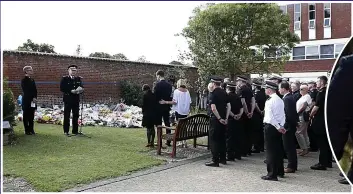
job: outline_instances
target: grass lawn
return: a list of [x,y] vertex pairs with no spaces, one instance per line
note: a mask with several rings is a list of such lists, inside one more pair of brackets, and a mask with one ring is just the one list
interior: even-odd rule
[[144,147],[146,143],[146,134],[145,129],[128,129],[101,127],[84,127],[83,131],[93,138],[77,137],[68,137],[64,136],[62,126],[58,125],[42,124],[35,124],[36,136],[28,136],[24,135],[24,130],[21,122],[15,128],[17,139],[16,145],[3,147],[3,171],[5,176],[23,177],[32,184],[37,191],[44,191],[51,192],[60,191],[74,187],[78,184],[82,184],[92,182],[96,180],[124,175],[132,171],[164,163],[164,162],[146,154],[149,149]]

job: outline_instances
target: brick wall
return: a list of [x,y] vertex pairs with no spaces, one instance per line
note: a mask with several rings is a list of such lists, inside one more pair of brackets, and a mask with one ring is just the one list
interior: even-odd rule
[[[33,77],[37,83],[38,97],[39,103],[44,104],[60,104],[62,101],[62,94],[60,91],[60,81],[62,77],[68,74],[67,69],[69,65],[74,64],[78,66],[78,75],[83,78],[85,89],[85,101],[92,103],[116,103],[120,98],[120,81],[125,80],[129,80],[141,84],[149,84],[151,87],[155,78],[155,72],[160,69],[166,72],[174,70],[176,66],[162,64],[146,63],[127,61],[123,61],[104,59],[97,59],[85,57],[77,57],[61,55],[42,54],[23,52],[4,51],[3,56],[3,63],[4,77],[8,77],[9,86],[12,90],[16,98],[21,94],[20,80],[24,77],[22,69],[25,65],[30,65],[34,68],[34,73]],[[187,77],[191,84],[195,83],[197,79],[197,69],[192,67],[188,67],[185,72]]]
[[288,73],[305,72],[315,72],[330,71],[332,68],[335,62],[335,59],[327,59],[325,60],[309,60],[293,61],[289,61],[286,63],[284,72]]
[[352,24],[351,17],[351,3],[332,3],[331,6],[331,14],[332,34],[332,38],[349,38],[351,35],[351,22]]

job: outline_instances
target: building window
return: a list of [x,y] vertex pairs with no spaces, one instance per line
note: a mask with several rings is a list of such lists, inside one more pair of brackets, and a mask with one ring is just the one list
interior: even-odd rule
[[301,46],[303,47],[294,47],[293,50],[293,60],[300,60],[305,59],[305,46]]
[[300,30],[301,28],[300,29],[301,23],[301,4],[294,4],[294,30]]
[[317,46],[307,46],[306,49],[306,59],[319,59],[320,57],[319,51],[319,47]]
[[331,25],[331,4],[329,3],[325,3],[324,6],[324,27],[330,27]]
[[335,47],[335,58],[337,58],[341,52],[344,46],[344,44],[336,44]]
[[315,4],[309,4],[309,29],[314,29],[315,27],[315,13],[316,15],[315,10]]
[[322,59],[333,58],[335,57],[334,52],[334,45],[332,44],[328,45],[321,45],[320,48],[320,58]]
[[280,6],[280,8],[283,14],[287,14],[287,5],[282,5],[284,6]]

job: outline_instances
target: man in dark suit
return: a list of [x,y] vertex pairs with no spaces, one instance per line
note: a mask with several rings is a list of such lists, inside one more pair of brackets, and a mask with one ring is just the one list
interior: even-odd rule
[[26,135],[33,135],[35,134],[34,129],[34,116],[37,100],[37,92],[36,85],[34,79],[30,77],[33,73],[33,70],[31,66],[25,66],[23,69],[25,76],[22,80],[21,82],[21,86],[23,93],[22,103],[23,117],[23,121]]
[[63,92],[64,112],[64,123],[63,127],[65,136],[69,136],[70,120],[70,118],[71,110],[73,115],[72,120],[72,134],[75,135],[79,135],[78,128],[79,108],[80,96],[79,96],[83,91],[82,79],[78,76],[76,76],[77,70],[77,66],[75,65],[71,65],[68,67],[68,71],[69,75],[65,76],[63,76],[60,85],[60,91]]
[[295,100],[289,91],[290,87],[288,82],[283,81],[280,85],[279,90],[279,91],[283,96],[285,115],[286,119],[284,126],[287,132],[281,136],[283,140],[284,149],[286,153],[288,160],[287,168],[283,169],[285,173],[294,173],[297,169],[298,164],[297,159],[296,147],[295,140],[296,127],[299,120],[298,115],[296,109],[296,104]]
[[[352,109],[353,105],[353,90],[350,88],[353,88],[353,64],[353,55],[349,55],[341,58],[337,64],[334,72],[333,72],[327,95],[327,109],[326,113],[327,125],[331,143],[334,153],[338,161],[342,158],[344,152],[344,148],[350,134],[352,137],[353,133],[353,113]],[[351,183],[353,180],[353,174],[351,169],[347,175]],[[352,162],[351,168],[352,170],[353,164]]]
[[[165,125],[165,126],[170,127],[170,112],[171,106],[167,104],[160,104],[158,103],[162,100],[167,101],[172,101],[172,85],[165,80],[165,75],[163,71],[159,70],[156,72],[156,76],[158,81],[155,86],[154,88],[154,92],[156,99],[156,104],[157,108],[156,112],[157,116],[156,119],[157,125],[162,125],[162,118]],[[166,143],[167,146],[171,146],[171,142],[169,139]],[[172,132],[170,130],[166,130],[166,133],[169,134]]]

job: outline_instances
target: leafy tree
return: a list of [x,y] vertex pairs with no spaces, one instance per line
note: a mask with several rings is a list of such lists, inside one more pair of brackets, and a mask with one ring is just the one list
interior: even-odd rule
[[111,58],[113,57],[109,54],[104,52],[94,52],[96,53],[92,53],[88,56],[90,57],[103,58]]
[[137,61],[142,62],[150,62],[148,61],[147,61],[146,57],[143,55],[139,57],[138,57]]
[[3,82],[3,114],[4,112],[3,119],[4,121],[8,121],[12,124],[14,124],[15,118],[15,107],[14,96],[11,90],[8,86],[6,77]]
[[114,54],[112,57],[112,58],[122,60],[128,60],[128,58],[122,53],[117,53],[119,54]]
[[23,43],[23,45],[21,46],[19,46],[17,50],[22,51],[38,52],[49,53],[57,53],[53,50],[56,48],[52,45],[43,43],[39,44],[35,43],[30,39],[28,39],[27,42]]
[[230,76],[233,80],[236,75],[242,74],[278,72],[282,70],[285,62],[289,59],[288,55],[292,49],[295,43],[299,41],[298,37],[289,31],[290,20],[288,15],[283,14],[278,5],[266,3],[239,3],[235,4],[231,3],[209,4],[195,8],[192,16],[180,35],[186,38],[188,43],[190,52],[183,55],[186,58],[194,61],[202,78],[204,83],[208,79],[210,75],[221,75]]

